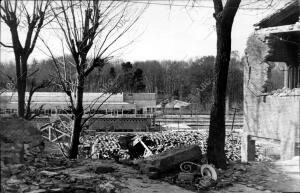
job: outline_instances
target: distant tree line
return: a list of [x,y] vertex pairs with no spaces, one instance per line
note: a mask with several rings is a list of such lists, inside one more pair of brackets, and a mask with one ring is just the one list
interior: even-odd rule
[[[106,87],[109,83],[117,78],[121,85],[121,92],[156,92],[158,95],[158,101],[171,100],[176,99],[202,105],[208,111],[212,102],[212,87],[214,76],[214,68],[215,56],[206,56],[188,61],[159,61],[155,60],[143,61],[138,61],[133,63],[117,61],[111,62],[104,66],[93,71],[88,77],[85,82],[86,92],[101,92],[101,89]],[[241,59],[234,54],[231,59],[229,71],[227,97],[229,101],[230,105],[236,104],[241,106],[243,99],[243,68]],[[34,60],[29,68],[29,73],[39,69],[39,73],[36,73],[34,77],[27,84],[34,82],[39,83],[52,78],[56,74],[54,65],[52,60],[46,60],[38,61]],[[9,77],[14,77],[14,63],[1,64],[0,69],[0,84],[3,88],[11,81]],[[66,65],[65,68],[66,76],[71,80],[75,78],[75,67],[71,65]],[[41,88],[40,91],[54,92],[61,91],[57,84],[50,87]],[[65,60],[70,60],[70,64],[72,59],[70,57]]]

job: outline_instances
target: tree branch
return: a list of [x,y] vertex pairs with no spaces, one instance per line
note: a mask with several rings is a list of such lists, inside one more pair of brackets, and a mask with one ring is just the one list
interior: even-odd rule
[[15,48],[11,45],[7,45],[1,42],[0,43],[1,45],[7,48]]
[[240,4],[241,0],[227,0],[227,1],[224,8],[222,12],[223,17],[223,21],[227,22],[231,22],[232,23],[238,9]]

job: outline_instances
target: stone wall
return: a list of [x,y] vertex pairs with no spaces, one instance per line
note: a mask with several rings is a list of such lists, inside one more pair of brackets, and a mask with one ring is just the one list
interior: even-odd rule
[[[278,90],[271,93],[267,93],[271,69],[269,63],[263,61],[268,53],[269,49],[263,41],[264,37],[255,35],[249,38],[248,42],[248,46],[246,50],[247,56],[244,62],[244,137],[242,151],[243,151],[242,156],[247,157],[247,150],[249,154],[250,136],[261,137],[266,138],[280,140],[281,146],[281,159],[289,159],[300,150],[295,150],[295,144],[300,142],[300,89],[292,89],[294,90],[284,89]],[[248,158],[244,158],[246,161]]]

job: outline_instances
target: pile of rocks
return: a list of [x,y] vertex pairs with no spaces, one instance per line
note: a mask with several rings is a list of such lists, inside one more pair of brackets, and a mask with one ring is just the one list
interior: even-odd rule
[[[193,131],[171,132],[168,131],[164,132],[152,132],[140,134],[139,133],[135,134],[141,138],[146,137],[153,141],[153,145],[148,146],[153,154],[159,154],[166,151],[176,148],[193,145],[197,145],[201,148],[201,152],[205,155],[207,148],[207,141],[208,133],[205,129],[201,131]],[[118,144],[118,140],[122,134],[114,133],[106,133],[93,136],[83,136],[81,139],[81,143],[88,145],[93,143],[94,151],[94,156],[100,159],[114,159],[115,155],[121,158],[127,158],[129,157],[126,151],[122,151],[120,145]],[[240,133],[236,132],[227,132],[226,135],[225,148],[226,156],[227,160],[236,161],[241,159],[241,138]],[[264,147],[257,144],[256,149],[256,157],[257,161],[264,161],[269,160],[268,157],[264,155]],[[84,155],[81,157],[89,157]]]

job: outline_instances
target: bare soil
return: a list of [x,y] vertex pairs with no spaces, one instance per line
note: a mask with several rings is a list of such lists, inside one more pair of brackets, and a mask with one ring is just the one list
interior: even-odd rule
[[[1,165],[1,184],[3,192],[73,192],[77,193],[88,192],[101,192],[102,189],[108,189],[112,188],[114,192],[133,193],[150,193],[154,192],[173,193],[186,193],[197,192],[197,190],[191,190],[184,186],[176,184],[170,184],[163,179],[157,180],[150,179],[132,167],[116,163],[110,160],[90,160],[85,159],[71,162],[62,160],[59,161],[51,160],[46,161],[40,160],[33,164],[17,165]],[[199,192],[252,192],[300,192],[299,156],[292,160],[283,162],[254,162],[247,164],[235,163],[231,163],[227,171],[219,171],[221,180],[226,181],[231,181],[224,187],[213,187],[207,190],[199,190]]]

